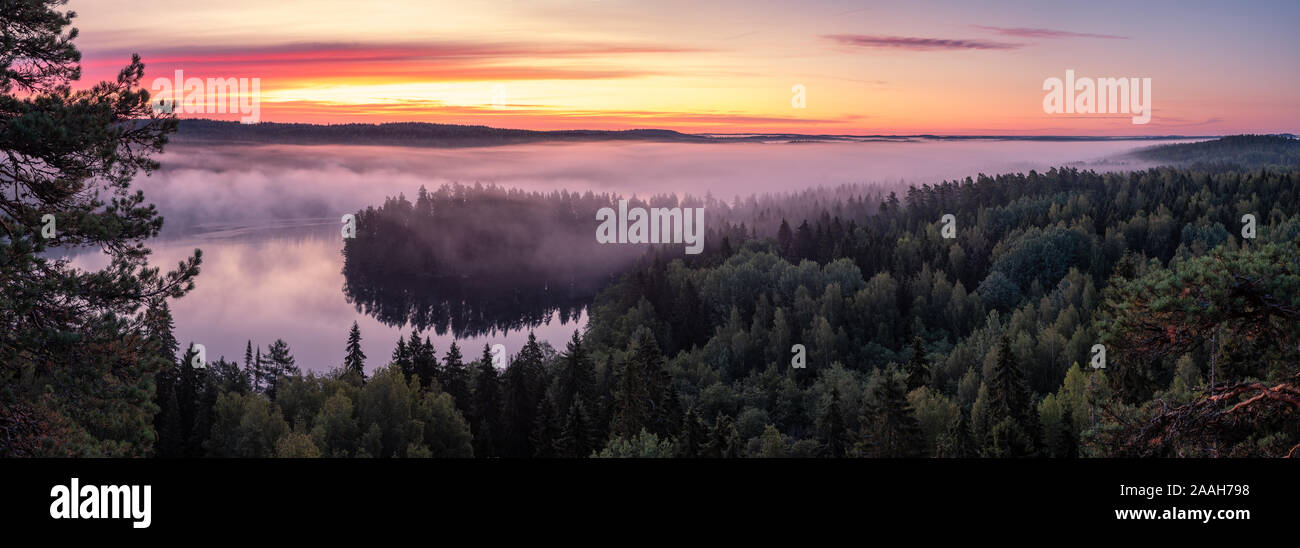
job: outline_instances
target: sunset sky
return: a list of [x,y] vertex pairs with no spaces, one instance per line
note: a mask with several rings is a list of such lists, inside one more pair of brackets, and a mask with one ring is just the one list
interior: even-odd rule
[[[220,2],[72,0],[68,7],[77,12],[85,81],[109,79],[138,51],[148,67],[145,83],[182,69],[186,77],[261,78],[261,121],[318,123],[418,121],[535,129],[669,128],[690,132],[779,132],[881,134],[958,134],[1189,135],[1300,131],[1300,2],[1089,1],[1065,2],[908,1],[904,2],[819,1],[531,0],[389,2],[228,0]],[[1087,77],[1151,77],[1154,109],[1150,124],[1134,125],[1128,116],[1056,116],[1042,112],[1044,78],[1063,78],[1067,68]],[[806,88],[806,109],[792,108],[792,86]],[[494,90],[504,90],[504,105],[494,104]]]

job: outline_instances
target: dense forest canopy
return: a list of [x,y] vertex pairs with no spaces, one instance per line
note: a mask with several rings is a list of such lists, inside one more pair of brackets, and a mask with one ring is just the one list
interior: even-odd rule
[[[475,361],[461,348],[436,349],[416,332],[398,341],[391,357],[347,358],[335,374],[284,375],[272,392],[243,372],[268,370],[251,343],[244,364],[209,368],[229,375],[209,381],[209,424],[240,425],[173,453],[322,456],[737,457],[1285,456],[1300,442],[1296,362],[1300,355],[1300,226],[1294,168],[1217,166],[1213,169],[1163,167],[1128,173],[1097,173],[1069,168],[924,184],[898,196],[863,187],[718,203],[705,253],[691,257],[667,248],[651,248],[606,276],[590,302],[588,326],[558,350],[536,339],[506,357],[484,348]],[[358,217],[372,232],[363,253],[436,257],[436,244],[372,249],[418,237],[391,221],[420,208],[399,197]],[[492,192],[534,204],[609,203],[613,196],[545,195],[452,186],[417,197],[417,204]],[[1281,148],[1284,160],[1300,154],[1294,139],[1254,137],[1236,142],[1228,158],[1258,158],[1255,147]],[[806,348],[806,368],[791,367],[792,346]],[[251,450],[230,450],[231,439],[259,438]],[[439,281],[430,279],[401,290],[428,294]],[[374,390],[384,390],[387,412],[373,410]],[[573,237],[595,224],[574,214]],[[944,238],[944,215],[956,220],[954,238]],[[409,272],[439,273],[440,263],[408,268]],[[528,318],[529,304],[516,304],[513,314]],[[1247,214],[1257,219],[1252,231],[1244,231]],[[484,249],[503,246],[485,236]]]
[[1153,146],[1135,151],[1133,155],[1146,159],[1169,163],[1190,164],[1201,166],[1254,167],[1272,166],[1283,167],[1296,167],[1300,162],[1294,151],[1295,135],[1235,135],[1190,144]]

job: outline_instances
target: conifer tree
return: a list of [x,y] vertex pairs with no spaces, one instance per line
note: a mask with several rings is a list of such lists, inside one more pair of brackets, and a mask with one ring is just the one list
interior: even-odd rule
[[364,364],[366,357],[361,348],[361,337],[358,324],[355,320],[348,336],[346,347],[346,353],[343,365],[344,373],[353,376],[363,383],[365,379]]
[[913,338],[912,350],[912,354],[907,363],[906,375],[907,373],[906,387],[907,391],[910,392],[928,384],[930,377],[930,367],[927,358],[922,339],[918,336]]
[[244,355],[243,369],[245,374],[249,376],[250,380],[256,383],[256,373],[253,360],[254,358],[253,349],[250,338],[246,344],[246,349]]
[[485,457],[499,456],[500,446],[499,442],[502,431],[500,419],[501,407],[500,384],[499,373],[492,364],[492,354],[489,346],[485,344],[482,358],[478,361],[473,394],[473,407],[470,417],[473,436],[474,452],[476,456]]
[[677,435],[676,456],[682,458],[696,458],[700,456],[704,445],[707,443],[706,432],[703,425],[695,411],[694,407],[689,407],[682,417],[682,424]]
[[265,378],[267,383],[266,392],[271,399],[275,399],[277,386],[281,377],[301,375],[287,343],[281,339],[277,339],[268,348],[268,354],[264,361]]
[[702,456],[713,458],[740,458],[742,449],[740,436],[733,419],[727,415],[719,412],[708,434],[708,440],[701,451]]
[[533,431],[536,421],[536,415],[542,394],[542,383],[544,374],[542,363],[543,358],[540,346],[534,335],[530,333],[529,340],[510,363],[505,372],[503,380],[503,410],[501,420],[504,429],[503,438],[505,455],[515,457],[530,457],[534,452],[531,441]]
[[597,447],[593,426],[581,396],[577,396],[570,405],[568,414],[564,419],[563,425],[558,439],[555,444],[556,456],[564,458],[581,458],[589,456]]
[[864,402],[860,421],[864,426],[864,451],[873,456],[887,458],[901,458],[921,456],[922,450],[921,446],[922,438],[920,427],[906,398],[904,382],[893,374],[892,368],[885,373],[883,379],[873,387],[872,398]]
[[668,392],[671,388],[667,374],[663,367],[663,357],[651,331],[644,327],[639,329],[628,353],[628,362],[624,365],[615,401],[615,408],[611,435],[629,439],[644,429],[651,433],[665,436],[669,418],[666,413]]
[[569,408],[578,398],[590,399],[593,395],[595,388],[593,367],[585,352],[579,332],[575,330],[574,334],[566,347],[566,351],[561,357],[561,367],[555,378],[553,389],[556,399],[556,408],[563,416],[567,416]]
[[407,345],[412,357],[412,364],[415,376],[419,379],[421,388],[427,390],[431,388],[439,376],[439,366],[435,348],[427,336],[422,342],[414,330]]
[[443,391],[452,396],[458,409],[464,415],[468,416],[472,409],[472,405],[469,382],[470,375],[459,348],[454,340],[445,355],[440,382],[442,386]]
[[[141,86],[145,66],[135,54],[113,81],[74,83],[81,78],[81,55],[73,43],[79,34],[71,25],[74,13],[58,10],[64,1],[6,2],[0,12],[3,42],[0,58],[0,240],[0,388],[0,428],[9,434],[0,439],[0,456],[143,456],[153,452],[156,375],[176,359],[148,346],[143,317],[150,308],[191,291],[202,258],[199,251],[181,261],[176,271],[160,271],[148,263],[151,251],[145,244],[162,230],[162,217],[131,184],[136,174],[159,168],[152,155],[159,153],[176,126],[175,115],[153,111],[148,90]],[[85,269],[53,249],[100,251],[108,260],[102,269]]]
[[539,401],[537,410],[534,416],[534,426],[529,440],[533,451],[532,456],[538,458],[552,458],[556,456],[556,443],[560,437],[560,427],[557,423],[557,418],[550,398],[543,396]]
[[1036,452],[1037,440],[1037,414],[1032,404],[1029,387],[1011,349],[1008,337],[1004,335],[1000,340],[998,354],[989,384],[990,408],[990,433],[983,452],[986,456],[1003,457],[1031,456]]
[[269,386],[267,364],[262,358],[260,344],[256,348],[253,363],[253,386],[254,390],[265,394]]
[[848,429],[843,420],[840,397],[837,389],[832,388],[830,397],[822,409],[817,420],[818,434],[823,445],[823,456],[838,458],[847,456],[851,445]]
[[414,376],[414,370],[410,348],[402,337],[399,337],[394,351],[391,357],[392,363],[398,366],[408,381]]

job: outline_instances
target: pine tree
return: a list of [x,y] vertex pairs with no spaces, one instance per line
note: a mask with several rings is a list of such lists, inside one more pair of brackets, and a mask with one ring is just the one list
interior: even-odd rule
[[301,374],[290,351],[288,344],[281,339],[277,339],[268,348],[268,354],[265,360],[265,371],[267,386],[266,392],[271,399],[275,400],[276,390],[280,378],[288,376],[296,376]]
[[350,375],[355,377],[360,382],[364,382],[366,377],[364,371],[364,362],[366,357],[361,348],[361,337],[358,324],[355,320],[348,336],[346,347],[346,353],[343,365],[344,375]]
[[[171,272],[150,267],[148,241],[158,235],[164,219],[130,183],[140,171],[147,173],[161,167],[151,156],[160,153],[176,126],[175,115],[153,111],[148,90],[140,86],[145,66],[136,55],[110,82],[83,82],[72,12],[58,11],[63,1],[6,2],[0,12],[3,48],[0,60],[0,221],[0,378],[0,428],[8,432],[0,443],[0,456],[144,456],[154,451],[155,375],[175,360],[149,347],[141,315],[164,300],[180,298],[193,288],[202,256],[197,250]],[[87,269],[52,249],[100,250],[106,259],[103,269]]]

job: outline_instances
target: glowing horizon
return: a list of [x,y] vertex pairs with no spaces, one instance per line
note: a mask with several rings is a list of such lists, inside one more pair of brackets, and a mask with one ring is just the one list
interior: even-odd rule
[[[176,70],[198,78],[260,78],[261,121],[324,123],[413,121],[529,129],[615,129],[654,128],[723,133],[770,132],[864,134],[1158,135],[1298,132],[1300,117],[1293,90],[1300,89],[1299,45],[1291,30],[1300,19],[1300,7],[1292,3],[1223,4],[1096,2],[1078,5],[973,7],[961,2],[937,1],[884,6],[842,1],[807,2],[792,6],[763,1],[710,3],[561,0],[541,2],[413,2],[381,7],[333,1],[268,5],[244,0],[201,6],[149,0],[126,3],[71,1],[83,57],[83,85],[113,77],[135,51],[146,63],[145,85]],[[1089,77],[1141,77],[1153,80],[1153,115],[1149,124],[1132,124],[1128,116],[1053,115],[1043,112],[1043,80],[1062,77],[1067,69]],[[803,85],[807,108],[792,107],[794,85]],[[197,117],[234,120],[238,115],[203,114]]]

